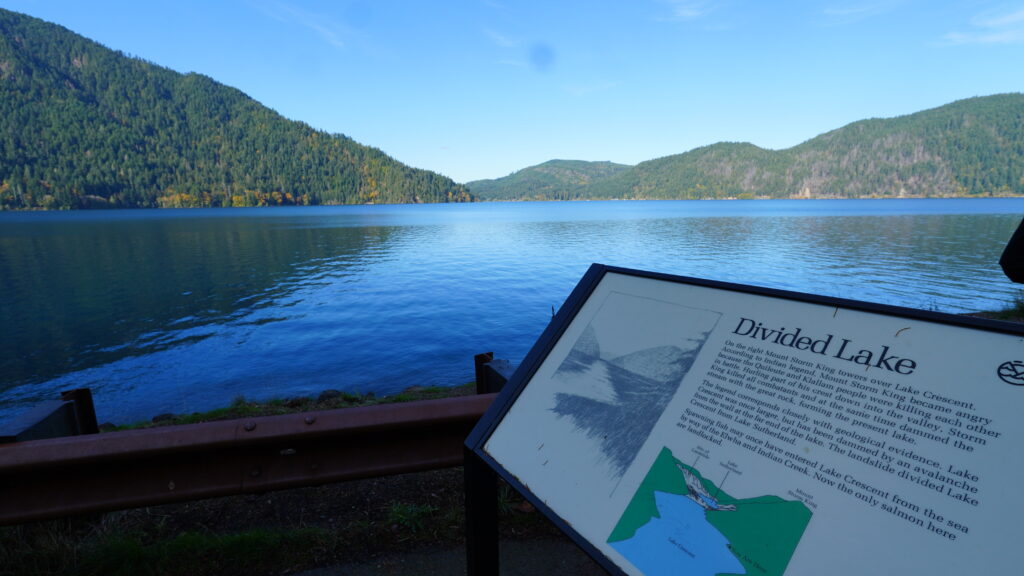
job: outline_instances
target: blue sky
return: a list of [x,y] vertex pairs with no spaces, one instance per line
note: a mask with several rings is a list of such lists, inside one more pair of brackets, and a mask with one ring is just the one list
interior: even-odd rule
[[449,1],[333,0],[0,0],[2,7],[55,22],[107,46],[181,72],[196,71],[241,90],[285,116],[380,149],[406,164],[439,172],[460,182],[497,177],[551,159],[607,160],[631,164],[722,141],[747,141],[769,149],[785,148],[862,118],[899,116],[972,96],[1024,91],[1024,2],[919,0],[754,1],[726,0],[459,0]]

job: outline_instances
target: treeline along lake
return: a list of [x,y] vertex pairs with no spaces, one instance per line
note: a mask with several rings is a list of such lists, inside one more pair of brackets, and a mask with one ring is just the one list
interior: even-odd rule
[[935,199],[923,200],[685,201],[500,203],[282,208],[0,213],[0,421],[70,388],[91,387],[100,420],[121,423],[144,420],[163,412],[186,413],[224,406],[235,398],[262,399],[314,395],[327,388],[386,395],[413,385],[457,385],[473,379],[472,355],[493,350],[497,356],[519,362],[592,262],[940,311],[961,312],[1007,308],[1021,293],[1002,273],[996,261],[1024,212],[1024,199]]

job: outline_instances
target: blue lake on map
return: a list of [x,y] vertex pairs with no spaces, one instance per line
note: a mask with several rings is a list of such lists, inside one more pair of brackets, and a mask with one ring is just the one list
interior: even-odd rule
[[1024,211],[1024,199],[967,200],[699,201],[532,203],[44,213],[0,213],[0,421],[70,388],[92,388],[100,421],[131,422],[166,412],[185,413],[223,406],[239,396],[260,399],[315,395],[326,388],[388,395],[413,385],[455,385],[473,380],[473,354],[494,350],[497,357],[519,362],[592,262],[955,313],[1009,307],[1022,292],[1002,275],[996,261]]
[[717,574],[746,574],[745,568],[729,549],[727,538],[705,519],[706,510],[686,496],[655,491],[654,495],[657,509],[660,515],[638,529],[633,538],[610,544],[647,576],[684,574],[696,576],[713,576]]

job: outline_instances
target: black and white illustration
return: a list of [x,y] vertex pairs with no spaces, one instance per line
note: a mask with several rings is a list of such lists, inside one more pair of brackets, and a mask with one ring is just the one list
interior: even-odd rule
[[599,445],[598,457],[607,468],[609,478],[621,478],[650,434],[652,429],[679,387],[721,315],[721,313],[613,292],[602,305],[601,309],[586,327],[552,377],[557,389],[551,411],[572,423],[574,429]]

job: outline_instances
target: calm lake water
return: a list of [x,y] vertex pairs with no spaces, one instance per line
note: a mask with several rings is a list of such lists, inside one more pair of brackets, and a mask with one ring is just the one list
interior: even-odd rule
[[412,385],[453,385],[473,380],[472,355],[493,350],[497,357],[519,362],[592,262],[920,308],[956,312],[1004,308],[1022,292],[1003,275],[996,261],[1024,212],[1024,199],[977,200],[702,201],[527,203],[0,214],[0,421],[68,388],[91,387],[100,421],[131,422],[165,412],[186,413],[225,405],[240,395],[253,399],[314,395],[328,388],[389,395]]

